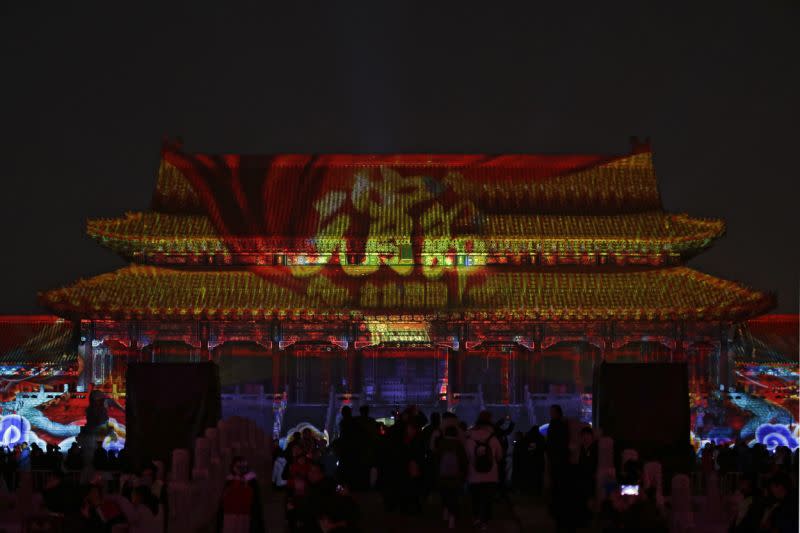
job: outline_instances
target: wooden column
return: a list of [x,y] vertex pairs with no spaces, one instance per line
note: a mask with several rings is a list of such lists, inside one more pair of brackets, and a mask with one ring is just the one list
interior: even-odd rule
[[531,394],[537,392],[539,373],[539,362],[541,358],[541,344],[534,341],[533,350],[528,352],[528,387]]
[[540,368],[542,357],[542,344],[544,336],[543,326],[539,325],[534,327],[533,346],[533,352],[529,356],[529,390],[531,394],[539,392]]
[[[345,392],[352,393],[360,393],[362,388],[363,364],[362,366],[363,355],[362,351],[356,349],[355,343],[359,336],[359,331],[358,324],[351,321],[347,324],[346,336],[347,346],[343,351],[344,365],[340,366],[340,373],[343,369],[346,382]],[[340,383],[336,383],[337,391]]]
[[[363,393],[363,375],[364,371],[363,364],[363,351],[353,349],[353,367],[352,386],[353,392],[359,394]],[[348,350],[351,348],[352,343],[348,343]]]
[[502,404],[509,405],[511,398],[510,360],[513,355],[502,351],[501,351],[501,374]]
[[273,319],[269,324],[270,352],[272,360],[272,391],[273,395],[283,392],[281,371],[282,371],[281,356],[278,345],[277,330],[277,320]]
[[[319,361],[322,368],[322,386],[320,389],[321,397],[312,399],[312,403],[316,403],[327,399],[329,394],[332,383],[332,367],[336,367],[336,359],[338,359],[339,355],[336,350],[326,353],[319,352]],[[309,357],[308,360],[312,362],[314,358]],[[306,374],[310,373],[308,368],[306,368]]]
[[210,327],[207,321],[200,321],[198,324],[198,335],[200,343],[200,357],[201,361],[209,361],[212,359],[209,347]]
[[134,322],[131,322],[128,327],[129,343],[128,358],[129,362],[132,359],[138,362],[141,358],[141,347],[139,341],[139,331],[138,324]]
[[513,348],[514,354],[514,361],[513,374],[514,376],[512,402],[517,403],[524,403],[524,390],[527,383],[527,374],[529,351],[525,348],[516,344]]
[[[447,365],[446,369],[447,373],[447,379],[448,395],[452,395],[454,393],[458,393],[462,392],[459,388],[458,383],[459,379],[458,374],[458,365],[459,367],[458,358],[460,357],[459,352],[454,352],[448,349],[446,354],[447,360]],[[465,348],[460,348],[460,352],[463,354]]]
[[281,364],[281,355],[279,351],[277,342],[273,341],[271,343],[272,373],[272,390],[273,394],[277,394],[283,392],[282,383],[283,382],[281,373],[282,369]]
[[463,351],[459,350],[458,352],[453,352],[453,359],[456,363],[456,380],[457,392],[464,392],[465,388],[464,381],[464,371],[465,357],[468,355]]
[[718,372],[719,380],[719,385],[728,391],[733,385],[732,380],[733,361],[731,359],[731,354],[729,348],[729,342],[727,332],[726,330],[722,335],[720,340],[719,357],[718,362],[719,368]]
[[84,346],[84,365],[81,376],[80,375],[78,386],[83,388],[85,392],[89,391],[91,387],[93,377],[94,353],[93,341],[95,340],[95,326],[93,321],[90,321],[87,325]]
[[348,347],[345,353],[346,363],[346,388],[345,392],[352,393],[359,392],[355,389],[356,369],[356,359],[358,351],[357,351],[352,343],[348,343]]
[[719,390],[720,378],[720,363],[721,347],[718,342],[713,342],[713,348],[706,357],[707,365],[707,378],[712,390]]

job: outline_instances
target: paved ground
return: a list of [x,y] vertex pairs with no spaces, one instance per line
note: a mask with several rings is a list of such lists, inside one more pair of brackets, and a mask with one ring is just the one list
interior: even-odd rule
[[[472,520],[467,498],[463,502],[463,508],[455,530],[448,530],[441,516],[442,512],[437,498],[432,498],[424,507],[422,515],[413,516],[397,513],[385,513],[379,494],[373,492],[356,494],[356,498],[359,503],[362,516],[362,532],[367,533],[403,533],[407,532],[424,533],[439,531],[473,532]],[[555,530],[543,502],[526,497],[517,496],[505,501],[499,500],[495,503],[494,510],[495,517],[488,531],[500,533],[514,533],[534,531],[545,533]],[[270,533],[282,533],[286,531],[282,508],[283,494],[270,491],[266,494],[265,513]]]

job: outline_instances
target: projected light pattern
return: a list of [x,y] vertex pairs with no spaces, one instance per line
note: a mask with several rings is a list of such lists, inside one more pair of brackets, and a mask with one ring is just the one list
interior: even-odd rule
[[24,442],[30,442],[32,439],[30,422],[26,419],[18,415],[0,416],[0,446],[11,448]]
[[787,446],[793,450],[798,448],[800,433],[798,426],[798,365],[780,363],[738,363],[736,372],[738,392],[694,396],[692,402],[693,442],[697,448],[708,442],[726,444],[740,438],[749,444],[762,443],[772,450],[779,446]]
[[798,449],[798,442],[793,433],[793,428],[787,425],[777,424],[763,424],[756,429],[756,441],[764,445],[771,451],[780,446],[785,446],[793,450]]
[[[39,317],[37,328],[21,327],[31,320],[10,319],[0,335],[2,414],[24,417],[34,434],[55,445],[74,438],[85,414],[86,396],[43,391],[98,389],[123,404],[127,362],[216,361],[229,385],[259,387],[225,403],[224,411],[256,417],[279,438],[303,420],[333,432],[332,395],[342,393],[376,405],[451,403],[460,394],[475,394],[479,404],[515,406],[515,415],[537,419],[533,397],[556,386],[571,406],[569,417],[591,421],[592,364],[600,360],[690,360],[693,391],[730,386],[719,359],[707,353],[723,353],[720,329],[767,311],[775,303],[772,295],[690,269],[684,263],[724,233],[724,222],[668,213],[663,210],[649,142],[633,141],[630,153],[621,155],[283,154],[259,155],[189,153],[178,143],[165,141],[151,211],[118,219],[89,221],[87,233],[132,261],[130,266],[40,294],[40,303],[61,317]],[[698,439],[727,440],[737,437],[791,443],[797,400],[796,376],[767,368],[737,367],[741,394],[693,398],[692,428]],[[124,444],[125,408],[113,402],[105,446],[113,448]],[[251,373],[231,360],[256,355]],[[582,345],[565,358],[561,343]],[[18,436],[10,425],[8,440]]]
[[[49,444],[58,446],[65,452],[78,435],[85,422],[86,395],[57,392],[34,392],[18,391],[10,401],[0,402],[0,440],[14,444],[22,442],[35,443],[44,448]],[[109,418],[108,427],[109,431],[103,438],[103,447],[109,450],[118,450],[124,447],[125,435],[124,411],[116,407],[113,409],[114,417]]]

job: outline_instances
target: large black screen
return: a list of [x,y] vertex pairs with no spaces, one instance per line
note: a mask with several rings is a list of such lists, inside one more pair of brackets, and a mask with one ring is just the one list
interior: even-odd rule
[[595,380],[595,423],[605,435],[612,437],[615,442],[615,449],[632,448],[638,450],[644,459],[656,459],[666,462],[680,458],[680,462],[689,457],[688,449],[690,442],[690,418],[687,367],[685,363],[604,363],[598,368]]
[[126,415],[127,429],[126,446],[132,465],[139,467],[146,461],[159,460],[169,461],[171,451],[177,448],[192,448],[194,439],[202,434],[207,427],[215,426],[221,414],[219,372],[215,363],[131,363],[127,370]]

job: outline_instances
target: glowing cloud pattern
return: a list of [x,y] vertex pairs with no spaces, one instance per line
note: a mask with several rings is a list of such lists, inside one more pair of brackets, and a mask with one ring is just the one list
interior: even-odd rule
[[766,446],[769,450],[773,450],[779,446],[786,446],[793,450],[798,448],[798,441],[793,435],[789,426],[780,424],[762,424],[756,431],[756,441]]

